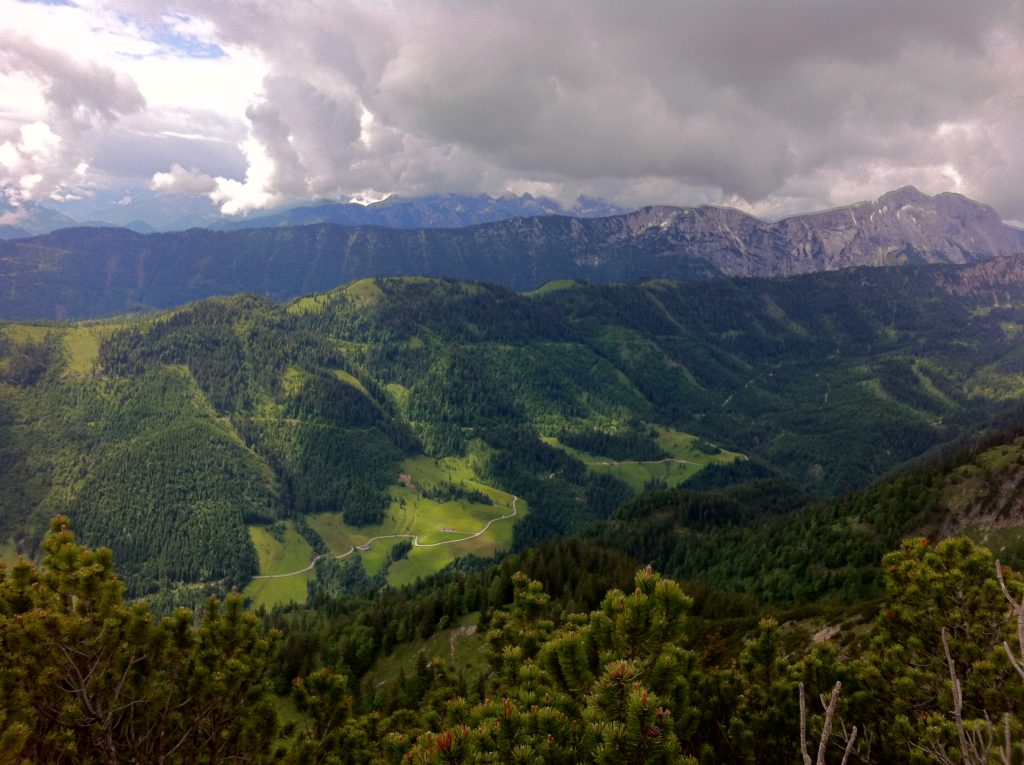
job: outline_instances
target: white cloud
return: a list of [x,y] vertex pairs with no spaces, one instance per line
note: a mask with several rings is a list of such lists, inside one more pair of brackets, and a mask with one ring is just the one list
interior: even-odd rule
[[275,206],[283,200],[274,190],[273,181],[277,169],[274,161],[260,142],[254,139],[249,139],[241,146],[250,166],[243,182],[221,177],[216,178],[216,187],[210,194],[210,199],[220,206],[223,214],[234,215],[256,209]]
[[[145,183],[155,172],[168,168],[168,150],[186,149],[171,160],[188,167],[199,161],[218,171],[237,165],[237,143],[245,137],[245,110],[261,86],[265,68],[256,50],[212,47],[210,22],[174,13],[163,19],[131,14],[100,0],[57,6],[11,0],[0,0],[0,86],[5,94],[0,109],[0,144],[21,151],[17,163],[5,162],[0,186],[33,187],[22,196],[66,196],[76,189],[86,192],[97,182],[119,185]],[[42,122],[61,140],[59,150],[28,152],[20,135],[22,126]],[[74,172],[84,161],[91,168],[87,176]],[[14,163],[20,175],[8,172]]]
[[[39,192],[68,180],[51,165],[90,159],[93,174],[121,175],[207,191],[229,213],[306,197],[543,189],[570,202],[580,192],[625,203],[729,203],[770,217],[877,196],[889,188],[912,182],[931,192],[954,189],[992,203],[1008,218],[1024,218],[1017,182],[1024,167],[1024,4],[1019,0],[966,4],[958,0],[860,0],[856,3],[824,3],[819,0],[680,2],[557,1],[307,0],[284,4],[262,0],[211,3],[204,0],[92,0],[72,9],[0,0],[0,36],[13,31],[47,50],[76,50],[73,78],[103,71],[115,86],[133,83],[146,108],[83,102],[59,111],[79,90],[51,84],[55,93],[33,98],[24,78],[43,83],[30,55],[0,69],[16,88],[14,101],[0,105],[0,129],[16,154],[25,140],[8,126],[45,122],[62,143],[45,168],[26,165],[22,174]],[[74,131],[79,110],[90,130]],[[131,132],[133,152],[117,151]]]
[[210,176],[202,173],[194,168],[187,170],[179,164],[173,164],[169,171],[155,173],[152,177],[150,184],[151,189],[170,193],[189,194],[200,194],[213,192],[217,187],[217,182]]

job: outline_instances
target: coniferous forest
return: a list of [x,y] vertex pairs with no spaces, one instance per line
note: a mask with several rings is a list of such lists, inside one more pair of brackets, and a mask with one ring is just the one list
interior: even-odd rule
[[[83,548],[59,516],[46,540],[40,567],[24,562],[0,570],[0,686],[4,690],[0,753],[11,762],[562,762],[790,762],[801,756],[820,762],[1010,762],[1022,755],[1020,705],[1024,700],[1024,581],[967,538],[909,539],[883,558],[885,599],[839,640],[800,635],[773,617],[753,618],[738,640],[695,623],[695,601],[675,582],[644,567],[630,579],[628,559],[588,543],[556,542],[482,572],[443,577],[406,592],[318,602],[313,610],[276,612],[262,617],[244,612],[240,596],[208,600],[197,619],[187,608],[157,621],[144,603],[126,604],[108,552]],[[372,654],[424,614],[428,633],[438,605],[446,617],[480,607],[483,667],[471,678],[439,656],[422,656],[390,682],[359,683]],[[276,707],[290,679],[291,720],[281,725]]]
[[[1024,449],[1024,403],[1018,334],[1024,323],[1024,292],[1009,279],[994,292],[972,267],[907,267],[763,280],[599,286],[562,283],[523,295],[490,285],[421,278],[369,279],[283,305],[255,295],[215,298],[158,314],[87,321],[0,326],[0,595],[0,760],[16,762],[794,762],[1017,762],[1024,756],[1020,480]],[[297,582],[276,599],[256,600],[255,584]]]

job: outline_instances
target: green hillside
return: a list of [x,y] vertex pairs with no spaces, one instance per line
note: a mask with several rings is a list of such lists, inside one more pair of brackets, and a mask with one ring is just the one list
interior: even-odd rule
[[[801,490],[822,497],[863,487],[925,453],[975,432],[1020,405],[1024,388],[1024,358],[1017,339],[1024,324],[1024,295],[1014,281],[971,268],[905,268],[842,272],[774,281],[736,280],[699,285],[665,282],[628,286],[563,285],[523,296],[495,286],[419,278],[366,280],[285,306],[254,296],[212,299],[146,318],[75,324],[3,324],[0,344],[0,540],[32,557],[50,515],[68,513],[86,544],[112,546],[132,595],[165,590],[180,581],[246,585],[254,575],[283,574],[280,561],[319,562],[307,577],[307,591],[349,578],[407,583],[469,553],[485,555],[583,531],[644,489],[672,487],[706,474],[721,483],[756,474],[782,476]],[[292,580],[254,580],[249,593],[265,605],[303,597],[300,574]],[[259,530],[283,527],[287,531],[271,547]],[[516,516],[486,524],[510,512],[513,496],[520,499]],[[404,540],[413,544],[407,555],[390,550]],[[391,537],[342,558],[374,537]]]
[[853,603],[880,595],[883,575],[877,561],[908,535],[936,539],[965,534],[1014,567],[1024,567],[1024,428],[1022,424],[990,436],[864,490],[827,501],[811,500],[781,481],[764,479],[715,491],[695,491],[684,488],[649,493],[621,506],[608,523],[590,532],[596,541],[647,562],[679,580],[698,579],[715,586],[781,605],[836,596]]

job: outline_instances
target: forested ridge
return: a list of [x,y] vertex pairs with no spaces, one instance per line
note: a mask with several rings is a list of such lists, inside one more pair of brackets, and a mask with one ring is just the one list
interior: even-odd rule
[[[865,269],[772,281],[732,280],[700,285],[660,281],[626,287],[561,283],[525,296],[491,285],[420,278],[369,279],[285,305],[254,296],[210,299],[164,314],[73,324],[4,324],[0,344],[0,540],[33,557],[50,515],[66,511],[87,544],[112,546],[131,594],[179,591],[184,603],[201,603],[199,584],[242,585],[259,570],[247,527],[288,521],[318,551],[324,544],[302,518],[336,512],[353,528],[375,523],[397,510],[394,494],[403,460],[415,455],[462,459],[477,481],[523,499],[530,511],[514,521],[511,546],[519,551],[548,538],[581,533],[634,497],[644,481],[630,485],[595,462],[666,460],[666,434],[693,434],[705,455],[729,448],[749,460],[706,467],[688,479],[706,484],[774,476],[819,499],[860,488],[908,462],[1008,417],[1019,405],[1024,298],[1013,277],[983,266]],[[747,571],[710,570],[720,542],[703,540],[712,531],[686,531],[696,540],[665,569],[684,578],[704,576],[745,589],[763,576],[748,555]],[[916,527],[909,521],[871,547],[868,561]],[[748,522],[713,532],[717,538],[766,523],[790,523],[742,515]],[[771,597],[813,596],[782,576]],[[879,582],[850,574],[844,580],[856,593]]]

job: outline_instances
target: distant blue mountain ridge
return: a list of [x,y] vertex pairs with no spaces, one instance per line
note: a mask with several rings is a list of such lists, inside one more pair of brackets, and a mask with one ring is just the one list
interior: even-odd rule
[[349,202],[327,201],[256,213],[241,217],[223,217],[206,197],[145,193],[135,193],[130,199],[82,212],[76,217],[58,211],[42,203],[26,202],[16,208],[0,201],[0,214],[6,213],[10,223],[0,226],[0,241],[50,233],[59,229],[80,226],[115,226],[141,233],[206,228],[223,231],[328,223],[350,226],[378,226],[401,229],[424,228],[458,228],[510,219],[550,215],[590,218],[613,216],[630,211],[598,199],[580,196],[572,207],[566,207],[553,199],[526,194],[501,196],[445,194],[411,198],[395,196],[367,205]]

